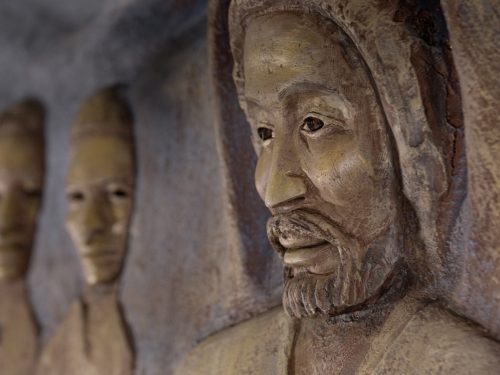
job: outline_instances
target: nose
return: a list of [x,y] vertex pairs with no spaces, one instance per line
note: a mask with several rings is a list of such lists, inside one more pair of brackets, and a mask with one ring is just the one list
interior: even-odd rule
[[102,202],[97,199],[90,199],[83,204],[77,218],[77,227],[82,236],[85,243],[89,243],[95,235],[105,233],[109,225],[109,208],[107,202]]
[[307,188],[301,167],[299,158],[291,142],[284,142],[280,144],[275,144],[272,151],[271,162],[269,167],[265,189],[264,201],[266,206],[271,209],[275,209],[300,198],[304,198],[307,192]]
[[22,225],[22,218],[24,214],[23,209],[22,202],[22,198],[17,190],[12,190],[0,194],[0,234],[4,234],[8,232],[17,228]]

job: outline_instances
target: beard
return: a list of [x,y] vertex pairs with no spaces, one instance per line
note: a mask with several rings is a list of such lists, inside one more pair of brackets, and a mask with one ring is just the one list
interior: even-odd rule
[[303,210],[297,210],[292,212],[273,216],[269,220],[267,226],[268,237],[273,247],[283,260],[287,249],[280,244],[279,238],[290,236],[315,238],[328,243],[331,256],[336,258],[327,272],[319,274],[311,272],[316,267],[284,265],[284,282],[283,305],[288,315],[298,318],[312,318],[326,316],[334,316],[364,309],[374,304],[389,287],[398,270],[397,264],[401,257],[394,240],[396,234],[388,227],[380,231],[378,236],[369,244],[365,244],[321,214]]

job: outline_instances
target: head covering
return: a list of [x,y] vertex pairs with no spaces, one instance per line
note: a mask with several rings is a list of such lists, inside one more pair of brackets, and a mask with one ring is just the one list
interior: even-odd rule
[[117,86],[102,89],[91,96],[81,105],[74,118],[71,129],[71,144],[77,143],[88,137],[103,135],[107,135],[119,137],[128,142],[133,142],[133,132],[132,125],[133,121],[132,114],[128,105],[122,96]]
[[0,137],[9,136],[28,136],[38,138],[43,142],[44,136],[44,126],[45,111],[43,105],[37,100],[32,98],[28,98],[13,105],[0,114]]
[[[459,214],[466,194],[465,187],[466,169],[463,144],[463,133],[458,86],[448,43],[445,24],[439,9],[429,1],[429,8],[421,8],[404,2],[375,0],[367,1],[333,0],[233,0],[230,7],[228,24],[231,50],[234,60],[233,74],[237,92],[241,102],[244,88],[243,49],[246,27],[251,18],[273,12],[294,11],[318,14],[338,25],[354,43],[369,69],[394,138],[402,179],[403,192],[418,216],[418,231],[426,253],[417,256],[424,257],[430,268],[429,283],[433,285],[434,294],[450,290],[450,281],[455,280],[458,258],[461,252],[451,248],[456,233]],[[216,46],[212,55],[215,78],[226,78],[222,70],[230,68],[222,49],[226,43],[221,25],[210,41]],[[227,83],[215,82],[216,95],[224,95],[223,100],[227,100]],[[235,123],[226,125],[222,114],[218,127],[227,133],[234,132]],[[214,6],[211,11],[220,17],[220,10]],[[235,142],[241,142],[241,134],[234,134]],[[241,160],[235,154],[223,159]],[[232,151],[228,146],[223,152],[231,155]],[[218,7],[223,7],[226,1],[221,0]]]

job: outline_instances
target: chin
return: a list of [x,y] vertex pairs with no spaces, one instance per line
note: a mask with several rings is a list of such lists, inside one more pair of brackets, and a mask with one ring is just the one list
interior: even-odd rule
[[92,285],[108,284],[113,283],[118,277],[118,275],[113,274],[109,275],[97,274],[91,273],[93,274],[87,274],[85,275],[86,283],[89,285],[94,286]]
[[82,260],[86,283],[89,285],[94,285],[111,283],[115,281],[118,277],[120,273],[121,267],[121,263],[114,260],[104,259],[85,259],[83,261]]
[[[285,280],[283,299],[284,308],[289,315],[298,318],[310,318],[339,315],[365,309],[377,302],[391,284],[399,269],[398,265],[402,259],[401,248],[395,240],[397,233],[382,226],[379,231],[380,235],[367,244],[324,216],[320,213],[297,210],[292,212],[274,216],[269,219],[267,227],[268,235],[271,244],[284,262]],[[281,244],[281,239],[304,239],[312,238],[321,245],[298,250],[286,248]]]
[[318,275],[305,271],[295,272],[285,265],[285,281],[283,297],[283,305],[288,315],[298,318],[315,318],[339,315],[365,309],[376,303],[393,279],[398,268],[391,264],[374,264],[367,261],[360,270],[354,261],[349,264],[339,265],[337,270],[328,274]]

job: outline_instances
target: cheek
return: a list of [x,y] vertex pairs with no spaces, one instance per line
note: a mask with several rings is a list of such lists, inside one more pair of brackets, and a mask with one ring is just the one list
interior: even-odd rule
[[370,159],[365,158],[354,139],[347,134],[334,140],[320,140],[309,143],[309,151],[306,151],[307,156],[304,169],[312,183],[317,189],[322,199],[334,205],[343,218],[358,218],[364,216],[366,212],[370,211],[372,198],[374,194],[375,173]]
[[351,192],[360,186],[355,185],[362,180],[367,181],[362,177],[369,173],[369,167],[360,156],[357,145],[349,134],[337,137],[326,139],[312,140],[308,141],[308,150],[303,150],[302,153],[304,155],[303,168],[306,173],[313,183],[323,195],[331,191],[335,191],[334,197],[349,196]]
[[32,201],[26,203],[26,210],[27,214],[26,219],[26,225],[30,230],[34,230],[34,227],[35,229],[40,206],[40,200],[32,200]]
[[255,171],[255,185],[260,197],[264,201],[265,197],[267,182],[268,182],[269,170],[272,155],[271,150],[263,150],[260,155],[258,159]]
[[75,212],[72,210],[70,210],[68,209],[66,217],[65,225],[68,232],[73,236],[77,233],[76,228],[76,219],[75,221],[76,216]]
[[[357,237],[364,239],[368,242],[386,226],[385,222],[392,209],[386,202],[392,201],[391,195],[392,168],[383,150],[371,148],[366,138],[362,143],[354,138],[333,143],[328,140],[318,140],[315,144],[309,143],[309,150],[304,169],[312,183],[316,188],[320,196],[319,200],[331,204],[334,208],[329,214],[336,218],[342,226]],[[324,210],[329,210],[326,205]]]
[[113,205],[113,212],[114,220],[112,228],[112,232],[117,235],[127,235],[128,233],[130,219],[131,217],[132,203],[120,203],[122,204]]
[[79,204],[75,203],[68,203],[67,212],[66,217],[65,226],[73,241],[80,241],[83,237],[85,233],[85,228],[81,224],[81,215],[84,211],[83,207]]

